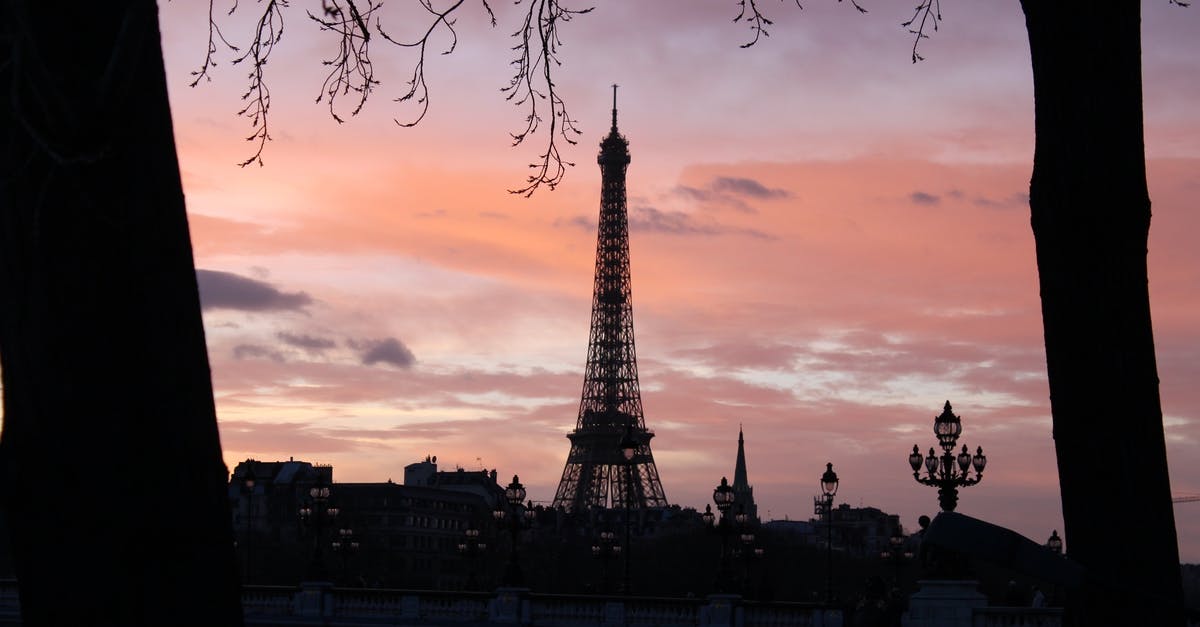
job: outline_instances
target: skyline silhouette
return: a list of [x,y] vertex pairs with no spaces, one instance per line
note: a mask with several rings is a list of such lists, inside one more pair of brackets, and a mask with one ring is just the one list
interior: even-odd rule
[[[193,91],[183,85],[197,33],[182,33],[190,8],[164,7],[169,79],[198,267],[241,277],[250,294],[202,281],[226,462],[293,454],[336,465],[355,480],[382,481],[407,462],[432,452],[449,463],[519,473],[535,500],[551,499],[578,399],[594,231],[585,224],[595,209],[599,178],[587,162],[607,120],[607,83],[622,82],[622,126],[634,140],[639,166],[630,172],[632,242],[645,405],[654,418],[658,464],[671,501],[696,507],[730,466],[732,433],[743,422],[760,510],[774,518],[804,516],[826,457],[836,464],[849,503],[871,503],[901,514],[907,528],[936,508],[934,497],[908,478],[905,458],[914,440],[927,447],[930,421],[947,397],[963,417],[971,443],[983,444],[992,461],[988,481],[964,495],[959,509],[1038,538],[1060,524],[1028,210],[1024,200],[1032,142],[1032,108],[1020,12],[1012,7],[972,8],[941,31],[914,68],[904,53],[909,40],[879,13],[861,17],[833,6],[786,13],[771,39],[746,52],[724,13],[681,16],[686,33],[729,39],[727,49],[700,50],[687,38],[629,77],[614,74],[612,59],[655,49],[603,42],[604,27],[620,20],[619,7],[579,21],[569,88],[584,133],[564,185],[526,200],[504,197],[529,155],[506,147],[515,112],[493,95],[505,75],[482,60],[487,46],[507,33],[472,32],[438,77],[446,85],[425,128],[394,131],[378,121],[394,114],[381,104],[340,128],[300,96],[282,108],[264,169],[236,170],[242,129],[221,107],[223,93],[239,89],[236,71]],[[1195,73],[1187,31],[1196,11],[1145,10],[1147,149],[1154,214],[1150,250],[1152,299],[1174,493],[1200,493],[1200,397],[1188,387],[1196,378],[1197,255],[1190,243],[1198,141],[1194,87],[1177,81]],[[1183,561],[1200,561],[1200,505],[1176,507]],[[685,58],[709,54],[729,83],[710,85],[678,71]],[[280,78],[277,90],[307,94],[308,83]],[[832,65],[813,75],[819,57]]]

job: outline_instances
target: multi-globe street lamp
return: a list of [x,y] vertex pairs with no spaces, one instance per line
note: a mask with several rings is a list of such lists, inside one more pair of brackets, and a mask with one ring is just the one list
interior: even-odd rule
[[353,529],[349,528],[339,528],[331,543],[333,551],[341,556],[342,566],[342,579],[345,584],[349,583],[348,571],[350,556],[359,550],[359,542],[355,539]]
[[889,537],[889,546],[881,552],[880,557],[884,560],[891,560],[894,570],[894,579],[897,589],[900,586],[901,574],[905,562],[913,558],[913,553],[905,547],[905,538],[898,533]]
[[480,530],[473,527],[468,527],[464,532],[464,540],[457,545],[458,552],[468,560],[468,570],[467,589],[473,590],[477,587],[475,562],[478,558],[487,548],[487,542],[480,542]]
[[632,421],[626,425],[624,436],[618,445],[624,462],[625,480],[623,503],[624,501],[625,549],[624,554],[623,593],[627,595],[632,594],[631,585],[630,567],[631,553],[631,507],[635,492],[633,476],[633,461],[639,443],[633,438]]
[[[958,488],[973,486],[980,482],[987,460],[980,446],[973,456],[968,452],[968,447],[964,444],[961,451],[957,456],[953,452],[962,429],[961,418],[952,412],[950,402],[946,401],[943,412],[934,419],[934,432],[944,453],[939,458],[934,448],[930,448],[928,455],[923,458],[917,445],[914,445],[909,461],[915,480],[922,484],[938,488],[939,504],[943,511],[952,512],[958,503]],[[926,478],[919,475],[923,464],[927,474]],[[973,467],[975,473],[974,477],[968,477],[968,470]]]
[[302,505],[299,510],[300,521],[309,527],[313,536],[313,547],[309,569],[309,580],[326,580],[328,576],[324,562],[321,539],[325,528],[334,522],[339,512],[338,508],[330,504],[331,489],[319,478],[317,483],[310,488],[308,502]]
[[833,599],[833,590],[832,531],[833,527],[832,510],[833,501],[839,486],[839,481],[830,461],[820,479],[820,484],[826,510],[825,514],[827,531],[827,574],[826,599],[827,603],[831,603]]
[[615,543],[615,533],[605,529],[598,534],[597,542],[591,546],[592,556],[601,562],[600,592],[605,595],[608,591],[608,562],[613,558],[622,554],[622,545]]
[[512,481],[504,490],[504,500],[493,513],[497,521],[502,523],[507,517],[511,536],[510,552],[502,581],[505,586],[518,586],[523,584],[523,577],[518,560],[518,551],[519,537],[523,521],[527,518],[532,519],[533,512],[531,507],[526,509],[523,504],[526,494],[526,489],[519,481],[519,477],[515,474]]
[[[720,520],[716,524],[721,537],[722,547],[720,565],[716,585],[719,592],[730,592],[732,588],[732,575],[731,571],[729,538],[733,531],[733,522],[730,518],[729,511],[735,499],[735,495],[726,478],[722,477],[720,484],[714,489],[713,500],[720,513]],[[707,509],[703,520],[712,525],[714,518],[711,509]]]

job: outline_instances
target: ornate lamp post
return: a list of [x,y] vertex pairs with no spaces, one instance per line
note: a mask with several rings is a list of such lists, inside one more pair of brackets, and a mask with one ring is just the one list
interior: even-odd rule
[[326,524],[332,524],[339,512],[338,508],[330,505],[329,499],[331,494],[330,488],[319,478],[317,483],[309,489],[309,502],[301,506],[299,513],[301,521],[309,527],[313,536],[313,545],[312,558],[309,569],[309,577],[313,580],[326,580],[328,577],[324,563],[321,538]]
[[333,551],[341,556],[342,566],[342,579],[344,584],[349,584],[348,571],[348,563],[351,555],[359,550],[359,545],[358,541],[354,539],[354,534],[352,528],[339,528],[331,544]]
[[902,569],[905,562],[913,557],[913,553],[905,548],[905,539],[898,533],[890,537],[888,548],[881,552],[880,557],[885,560],[891,560],[895,571],[895,585],[899,589]]
[[1063,542],[1061,538],[1057,533],[1057,530],[1053,530],[1045,545],[1050,550],[1059,555],[1063,554]]
[[[973,457],[965,444],[957,457],[953,452],[962,429],[960,417],[952,413],[950,402],[946,401],[942,414],[934,419],[934,432],[944,453],[940,457],[936,455],[935,449],[931,448],[927,456],[922,458],[918,446],[914,445],[909,461],[916,480],[923,485],[938,487],[939,505],[943,511],[954,511],[958,498],[958,488],[972,486],[980,482],[987,460],[980,446]],[[927,472],[926,478],[919,475],[923,464]],[[976,472],[973,478],[968,476],[968,471],[972,466]]]
[[833,501],[839,486],[839,480],[830,463],[827,463],[827,467],[820,479],[820,484],[824,500],[826,512],[827,540],[827,589],[826,599],[827,603],[831,603],[833,599],[832,574],[833,570],[832,553],[832,530],[833,526],[832,513]]
[[470,527],[464,531],[464,540],[457,545],[458,550],[468,561],[468,570],[467,589],[473,590],[477,587],[476,576],[475,561],[487,548],[487,543],[479,541],[480,535],[480,530],[474,527]]
[[[716,524],[721,536],[722,544],[720,567],[717,580],[717,587],[719,592],[730,592],[732,587],[732,574],[731,576],[729,537],[733,530],[733,525],[728,512],[733,503],[735,496],[731,486],[727,483],[727,478],[723,477],[713,493],[713,500],[720,513],[720,519]],[[706,521],[710,520],[711,510],[707,510],[705,516]]]
[[519,586],[523,584],[523,576],[518,561],[518,550],[519,536],[523,520],[532,513],[532,509],[525,509],[523,505],[526,495],[526,490],[519,480],[518,476],[514,475],[512,482],[506,487],[504,495],[505,501],[498,509],[493,512],[498,522],[508,518],[511,536],[511,545],[508,561],[503,578],[503,585],[508,586]]
[[755,535],[748,525],[749,517],[740,507],[738,512],[735,516],[735,522],[739,532],[740,550],[743,560],[742,590],[744,595],[748,596],[751,588],[751,561],[754,557],[756,550],[754,546]]
[[601,561],[601,579],[600,592],[605,595],[608,591],[608,563],[611,558],[618,556],[622,553],[622,546],[615,543],[615,533],[608,530],[604,530],[599,533],[596,543],[592,545],[591,549],[593,556]]
[[250,583],[253,572],[253,537],[254,531],[253,518],[254,514],[253,503],[254,492],[256,484],[256,476],[253,470],[252,460],[247,460],[245,471],[243,475],[242,490],[246,497],[246,525],[244,579],[245,583]]
[[625,528],[624,551],[623,593],[627,595],[632,594],[630,571],[631,549],[631,505],[634,495],[634,483],[632,474],[633,466],[633,461],[638,445],[633,436],[632,423],[626,425],[625,433],[619,445],[624,463],[625,477],[624,500],[624,524]]

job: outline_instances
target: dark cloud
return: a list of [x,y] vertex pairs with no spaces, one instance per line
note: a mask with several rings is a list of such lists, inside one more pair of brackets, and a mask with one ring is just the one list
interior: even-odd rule
[[754,179],[731,177],[717,177],[709,184],[714,191],[731,193],[760,199],[783,198],[790,196],[788,191],[776,188],[769,188]]
[[299,311],[314,301],[306,292],[283,292],[269,283],[227,272],[199,269],[196,271],[202,310],[221,309],[229,309],[247,311],[271,311],[288,310]]
[[770,239],[769,235],[758,230],[727,227],[714,222],[701,222],[690,214],[676,211],[665,212],[649,206],[639,206],[631,210],[629,218],[629,227],[630,231],[654,232],[681,235],[706,235],[710,236],[730,234],[744,235],[757,238]]
[[936,205],[940,203],[940,197],[923,191],[916,191],[911,193],[909,197],[914,203],[925,205]]
[[568,219],[559,218],[555,220],[554,225],[556,227],[564,226],[579,229],[588,232],[595,232],[597,225],[597,218],[581,215],[577,215]]
[[247,344],[242,344],[234,347],[233,354],[236,359],[267,359],[280,363],[284,362],[284,358],[281,353],[264,346]]
[[664,212],[649,206],[635,207],[629,217],[629,226],[630,230],[678,234],[691,234],[715,235],[720,232],[716,227],[710,224],[701,224],[697,220],[687,213],[675,211]]
[[1023,192],[1017,192],[1003,199],[992,199],[984,197],[976,197],[973,201],[976,206],[992,209],[999,209],[1022,208],[1027,207],[1029,203],[1029,197],[1027,193]]
[[684,198],[702,202],[707,202],[712,199],[713,194],[711,192],[688,186],[678,185],[671,192]]
[[393,338],[387,338],[379,340],[371,340],[361,341],[349,340],[348,344],[352,349],[360,351],[362,363],[366,365],[387,364],[406,369],[415,364],[416,360],[412,352],[400,340]]
[[318,353],[336,346],[336,342],[331,339],[301,334],[294,334],[286,332],[280,332],[276,334],[278,339],[288,345],[306,350],[313,353]]

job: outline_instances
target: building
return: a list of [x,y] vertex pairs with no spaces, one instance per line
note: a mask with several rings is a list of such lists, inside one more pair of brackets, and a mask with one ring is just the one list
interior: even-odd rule
[[[481,531],[470,541],[486,543],[497,538],[491,514],[504,492],[496,481],[496,471],[437,471],[436,458],[429,457],[405,468],[405,483],[333,483],[333,468],[290,459],[284,462],[243,461],[232,472],[229,485],[234,527],[245,580],[252,583],[288,584],[319,575],[343,585],[453,589],[472,587],[471,583],[488,581],[489,557],[466,548],[467,528]],[[313,488],[329,487],[328,495],[319,506],[314,503]],[[307,524],[300,515],[302,508],[308,509]]]

